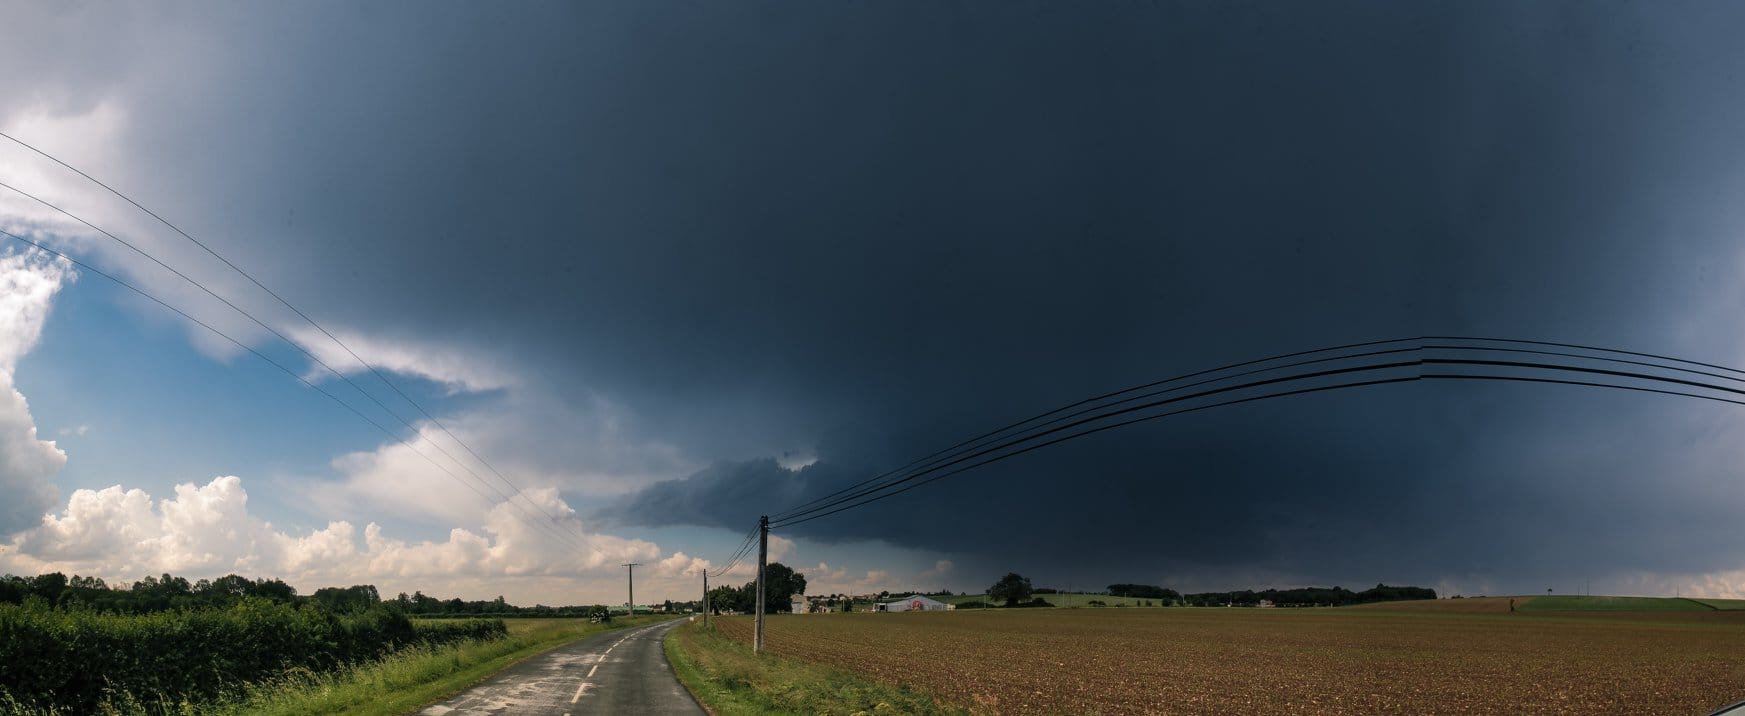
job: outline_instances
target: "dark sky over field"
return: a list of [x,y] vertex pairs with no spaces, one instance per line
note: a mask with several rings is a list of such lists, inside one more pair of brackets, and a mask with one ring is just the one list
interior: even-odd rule
[[[466,410],[483,441],[564,494],[591,526],[617,535],[712,526],[740,534],[755,519],[1018,418],[1114,388],[1259,356],[1355,341],[1443,333],[1574,341],[1745,365],[1745,183],[1744,7],[1722,3],[1461,2],[897,3],[641,3],[138,8],[79,41],[93,51],[69,56],[54,46],[91,18],[43,5],[0,95],[0,119],[126,110],[98,167],[172,216],[195,217],[207,237],[327,322],[388,345],[443,346],[472,360],[401,372],[481,388]],[[971,589],[1012,568],[1050,582],[1148,582],[1190,587],[1399,582],[1475,591],[1573,591],[1587,578],[1613,592],[1745,591],[1745,484],[1740,407],[1555,386],[1420,383],[1267,401],[1148,423],[1055,447],[787,531],[807,565],[869,540],[955,561],[950,587]],[[318,526],[340,502],[268,496],[282,522]],[[733,544],[665,535],[719,565]],[[94,467],[61,491],[132,479]],[[19,530],[56,505],[44,498],[4,525]],[[56,408],[19,379],[39,414]],[[325,446],[324,458],[369,445]],[[242,463],[214,474],[271,470]]]

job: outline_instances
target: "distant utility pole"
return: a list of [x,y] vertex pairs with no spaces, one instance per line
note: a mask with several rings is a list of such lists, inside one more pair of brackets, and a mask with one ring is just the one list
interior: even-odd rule
[[706,628],[708,624],[709,608],[709,602],[707,580],[707,568],[702,570],[703,584],[703,596],[702,603],[703,623]]
[[634,617],[634,580],[633,575],[635,566],[639,566],[639,563],[629,563],[620,565],[628,568],[628,572],[629,582],[628,580],[629,615]]
[[765,622],[766,569],[769,528],[769,521],[767,516],[761,516],[759,524],[760,537],[759,542],[758,567],[756,585],[756,604],[754,638],[754,653],[762,653],[764,646]]

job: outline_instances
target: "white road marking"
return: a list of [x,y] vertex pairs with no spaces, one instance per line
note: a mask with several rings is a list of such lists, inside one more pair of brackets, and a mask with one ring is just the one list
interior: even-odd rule
[[570,701],[571,704],[575,704],[584,693],[585,690],[593,684],[584,681],[583,683],[579,685],[577,690]]
[[598,663],[592,667],[588,673],[586,678],[591,678],[598,669]]

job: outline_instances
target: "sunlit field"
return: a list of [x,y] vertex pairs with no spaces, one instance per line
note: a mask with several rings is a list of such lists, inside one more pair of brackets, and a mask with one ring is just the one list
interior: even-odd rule
[[[1703,714],[1745,697],[1745,611],[1622,612],[1508,611],[1508,599],[1493,598],[1319,609],[1073,609],[876,614],[781,615],[768,619],[766,643],[771,652],[847,668],[892,684],[930,691],[951,704],[978,713],[1367,713],[1382,712]],[[753,623],[744,617],[720,619],[722,632],[749,642]]]

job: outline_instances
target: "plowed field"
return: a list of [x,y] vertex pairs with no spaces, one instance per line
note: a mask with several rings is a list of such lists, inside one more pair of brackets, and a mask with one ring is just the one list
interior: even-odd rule
[[[771,616],[765,636],[772,652],[854,670],[885,681],[929,690],[947,702],[979,714],[1060,713],[1460,713],[1703,714],[1745,697],[1745,612],[1656,615],[1613,613],[1540,615],[1479,610],[1475,599],[1457,609],[1098,609]],[[750,618],[721,618],[721,630],[749,643]]]

